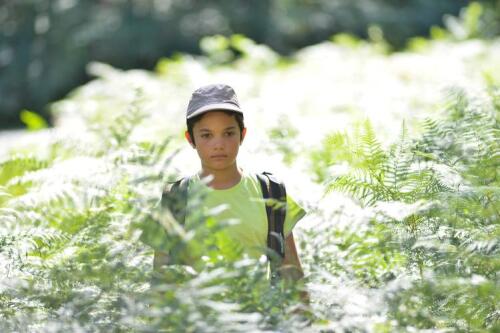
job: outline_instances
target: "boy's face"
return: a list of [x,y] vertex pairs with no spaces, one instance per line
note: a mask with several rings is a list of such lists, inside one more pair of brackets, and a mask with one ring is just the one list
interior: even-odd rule
[[215,170],[219,171],[233,167],[235,165],[240,145],[246,133],[246,128],[243,129],[240,142],[240,130],[237,122],[234,116],[220,111],[209,111],[201,119],[194,124],[193,129],[194,140],[196,145],[194,145],[188,132],[185,133],[186,137],[192,146],[196,149],[201,161],[203,169],[207,171]]

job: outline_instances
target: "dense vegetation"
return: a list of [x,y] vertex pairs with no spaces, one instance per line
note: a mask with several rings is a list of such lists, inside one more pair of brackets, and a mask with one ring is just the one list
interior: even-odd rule
[[480,20],[467,20],[466,30],[454,18],[468,2],[464,0],[413,0],[409,1],[377,0],[350,1],[342,0],[260,0],[249,5],[245,0],[220,1],[152,0],[111,0],[101,1],[47,0],[3,0],[0,12],[0,128],[20,127],[19,112],[23,109],[33,110],[49,119],[47,104],[64,96],[75,87],[89,80],[84,67],[91,61],[104,62],[123,69],[138,68],[151,69],[160,57],[169,56],[177,52],[200,53],[199,42],[204,36],[216,34],[229,35],[239,33],[265,44],[282,54],[288,54],[302,47],[320,42],[339,32],[347,32],[366,39],[379,38],[382,30],[385,40],[396,49],[402,49],[410,37],[428,35],[431,26],[443,26],[443,21],[459,38],[496,36],[500,31],[499,21],[500,5],[499,0],[481,0]]
[[[96,79],[53,106],[57,127],[31,141],[0,151],[0,331],[42,332],[271,331],[399,332],[417,331],[498,332],[500,328],[500,272],[499,166],[500,54],[499,40],[458,42],[450,38],[435,40],[414,39],[410,50],[389,55],[383,40],[367,43],[348,35],[338,35],[332,40],[306,49],[286,59],[242,36],[208,38],[202,42],[208,56],[196,58],[186,55],[160,60],[155,72],[121,71],[97,62],[89,66]],[[225,232],[223,226],[213,224],[210,216],[199,216],[199,223],[181,226],[168,214],[159,214],[158,201],[163,184],[197,168],[195,156],[182,140],[184,108],[192,88],[218,80],[234,85],[247,112],[249,133],[240,156],[244,168],[272,170],[279,174],[310,214],[296,227],[297,240],[307,278],[304,285],[268,288],[265,263],[217,250]],[[173,252],[187,248],[195,260],[192,266],[173,265],[157,276],[152,274],[152,248],[166,247]],[[305,286],[311,294],[311,310],[303,309],[297,294]],[[44,125],[35,114],[25,113],[25,122],[34,129]],[[236,49],[243,55],[236,61],[226,61]],[[159,241],[159,231],[167,233],[168,243]]]

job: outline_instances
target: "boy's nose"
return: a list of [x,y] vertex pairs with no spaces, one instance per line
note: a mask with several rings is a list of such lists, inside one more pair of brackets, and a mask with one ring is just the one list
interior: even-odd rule
[[214,142],[214,148],[217,149],[222,149],[224,148],[224,144],[222,139],[216,139]]

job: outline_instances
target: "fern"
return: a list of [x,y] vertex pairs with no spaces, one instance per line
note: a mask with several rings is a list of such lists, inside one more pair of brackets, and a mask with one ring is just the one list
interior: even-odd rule
[[[134,143],[129,137],[138,123],[138,116],[132,116],[98,133],[114,133],[109,141],[103,141],[96,151],[101,153],[79,156],[77,151],[60,160],[51,162],[35,170],[10,177],[2,189],[20,185],[27,190],[14,196],[9,193],[2,195],[3,203],[0,209],[0,219],[5,222],[0,227],[0,259],[10,265],[2,273],[17,280],[7,289],[0,289],[1,330],[19,331],[48,330],[53,326],[63,331],[73,331],[75,327],[90,331],[146,331],[167,330],[182,331],[190,327],[197,330],[220,331],[230,325],[232,331],[257,331],[264,321],[272,328],[292,317],[276,308],[277,303],[287,306],[297,299],[298,291],[292,288],[285,295],[279,290],[267,298],[265,263],[253,261],[221,260],[218,252],[213,250],[216,235],[222,227],[211,222],[208,216],[200,216],[200,223],[178,227],[180,234],[170,232],[166,246],[172,248],[178,245],[198,254],[198,260],[192,265],[196,270],[173,265],[166,274],[165,281],[174,276],[175,285],[163,283],[152,286],[152,248],[140,241],[141,233],[159,224],[158,201],[165,180],[176,177],[169,166],[175,155],[171,150],[170,139],[157,143],[145,142]],[[241,297],[241,290],[253,290],[247,297]],[[273,315],[267,317],[257,314],[264,309]]]
[[32,155],[19,155],[19,154],[10,157],[0,162],[0,184],[5,184],[11,179],[15,177],[23,174],[27,172],[42,169],[48,165],[47,161],[39,159]]
[[[440,120],[427,119],[424,123],[424,132],[421,138],[413,141],[408,140],[404,124],[400,140],[384,152],[368,127],[364,132],[354,132],[353,136],[342,135],[337,142],[349,142],[351,155],[342,159],[351,165],[346,174],[331,176],[326,191],[339,190],[352,196],[365,206],[383,207],[382,202],[402,202],[410,205],[425,201],[433,204],[427,208],[412,212],[399,219],[384,215],[383,223],[391,223],[391,235],[376,235],[378,248],[390,242],[404,255],[408,271],[418,276],[421,282],[413,284],[402,294],[389,294],[390,303],[403,308],[394,308],[390,311],[401,327],[412,326],[423,329],[439,326],[461,331],[482,330],[493,330],[499,325],[497,304],[500,300],[500,294],[494,288],[498,285],[500,228],[498,222],[500,218],[498,171],[499,143],[498,105],[471,98],[462,91],[454,90],[446,110],[447,116]],[[379,219],[369,223],[372,229],[379,226]],[[327,150],[335,155],[334,148]],[[489,290],[485,294],[479,290]]]
[[[424,281],[422,288],[418,285],[411,289],[411,293],[417,293],[434,312],[428,319],[443,317],[449,318],[446,325],[460,331],[481,330],[487,329],[494,330],[499,324],[496,305],[500,300],[500,294],[491,288],[498,284],[499,256],[498,240],[500,236],[499,219],[498,180],[496,175],[498,167],[498,121],[494,115],[495,110],[483,102],[471,99],[461,92],[456,102],[451,104],[450,118],[437,125],[428,121],[428,134],[416,146],[426,154],[418,154],[420,159],[426,159],[428,152],[432,154],[434,161],[441,163],[461,176],[459,187],[454,187],[439,196],[440,208],[434,211],[433,218],[437,219],[441,228],[446,227],[449,232],[443,234],[438,243],[420,249],[430,254],[429,267],[433,267],[434,277],[431,281]],[[441,133],[445,133],[449,139],[446,145],[438,145],[439,140],[443,138]],[[442,302],[442,307],[432,307],[437,302]],[[478,294],[478,290],[491,290],[483,294]]]
[[90,129],[101,139],[104,144],[103,146],[109,149],[115,149],[118,147],[122,147],[127,146],[134,131],[143,120],[147,118],[147,114],[141,106],[143,99],[143,94],[141,90],[135,90],[135,98],[128,108],[127,108],[121,112],[116,113],[111,121],[103,122],[94,121],[87,119],[88,124]]
[[44,160],[37,158],[32,155],[14,155],[0,162],[0,207],[10,197],[26,193],[31,185],[30,183],[20,184],[12,184],[12,180],[16,178],[34,171],[43,169],[48,166],[48,162]]
[[406,130],[403,124],[400,142],[390,147],[388,153],[384,152],[376,138],[370,124],[366,123],[364,127],[364,132],[356,133],[353,139],[346,137],[343,141],[352,143],[351,151],[355,158],[350,160],[353,166],[347,174],[335,177],[328,182],[327,191],[339,190],[347,193],[359,200],[363,205],[372,206],[378,201],[393,201],[414,202],[421,199],[431,199],[437,193],[450,189],[442,183],[433,171],[432,164],[416,164],[415,155],[406,136]]

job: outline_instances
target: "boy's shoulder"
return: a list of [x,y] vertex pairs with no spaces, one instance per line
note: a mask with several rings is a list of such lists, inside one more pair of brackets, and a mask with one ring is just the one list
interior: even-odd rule
[[[268,171],[243,171],[242,178],[245,181],[249,181],[256,184],[259,184],[268,188],[272,186],[278,186],[284,189],[285,188],[285,184],[282,179],[281,179],[273,173]],[[173,181],[170,181],[165,184],[162,191],[165,195],[170,192],[182,192],[190,190],[193,186],[200,186],[204,184],[197,174],[193,174],[195,175],[182,176]]]
[[[277,177],[275,173],[267,171],[255,171],[243,171],[242,178],[243,176],[243,180],[248,180],[256,183],[267,184],[267,187],[275,184],[284,187],[285,185],[284,181],[278,176]],[[193,186],[197,186],[201,182],[203,183],[199,176],[196,174],[191,175],[182,176],[173,181],[169,181],[164,185],[163,189],[163,193],[182,190],[186,190]]]

